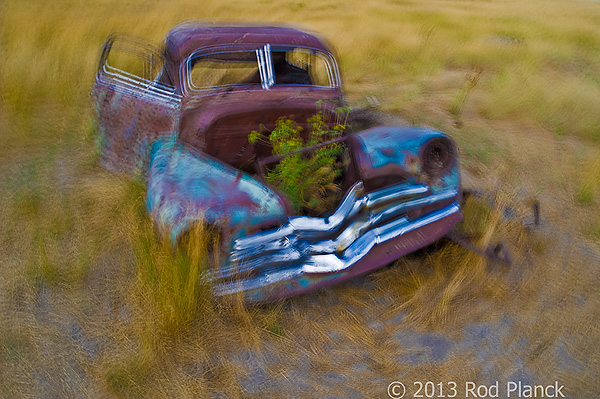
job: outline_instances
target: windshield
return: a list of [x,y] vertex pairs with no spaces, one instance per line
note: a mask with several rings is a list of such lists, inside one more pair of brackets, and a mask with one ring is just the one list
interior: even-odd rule
[[339,86],[339,76],[335,62],[331,56],[321,51],[302,47],[280,46],[271,49],[270,44],[256,50],[226,51],[203,52],[194,54],[188,61],[188,86],[193,90],[204,90],[217,87],[237,85],[248,86],[261,86],[266,89],[276,86],[286,86],[293,85],[323,87],[331,88]]

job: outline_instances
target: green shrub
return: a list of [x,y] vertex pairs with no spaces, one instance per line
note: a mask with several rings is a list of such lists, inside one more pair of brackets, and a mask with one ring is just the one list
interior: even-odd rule
[[305,212],[309,214],[319,214],[333,206],[337,200],[341,189],[338,181],[342,174],[342,164],[339,160],[347,147],[342,143],[330,143],[324,146],[308,152],[299,152],[304,148],[313,146],[342,137],[347,127],[346,123],[350,108],[340,107],[333,113],[320,110],[307,120],[310,130],[306,142],[301,135],[303,128],[290,118],[284,117],[279,118],[273,131],[267,136],[254,130],[249,136],[249,143],[255,143],[259,141],[269,142],[273,149],[273,154],[284,156],[278,164],[268,170],[266,179],[284,193],[289,199],[297,212]]

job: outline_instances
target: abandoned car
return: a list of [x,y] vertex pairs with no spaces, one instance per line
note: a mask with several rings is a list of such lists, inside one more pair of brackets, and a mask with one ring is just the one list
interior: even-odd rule
[[324,38],[287,26],[222,26],[188,23],[175,27],[167,34],[163,50],[139,41],[110,35],[103,49],[93,91],[97,113],[102,165],[111,171],[139,176],[147,185],[147,209],[160,230],[166,231],[175,243],[194,223],[207,223],[222,231],[224,260],[219,268],[207,272],[217,296],[237,294],[252,302],[265,302],[315,290],[371,271],[443,237],[462,218],[460,177],[455,142],[444,133],[427,128],[388,126],[343,129],[337,138],[297,152],[304,155],[335,142],[345,145],[336,182],[341,189],[330,209],[307,215],[291,205],[290,199],[265,176],[286,155],[274,156],[272,146],[264,141],[251,143],[248,138],[251,131],[271,132],[282,118],[292,119],[300,131],[310,131],[310,119],[314,114],[332,112],[344,101],[337,60]]

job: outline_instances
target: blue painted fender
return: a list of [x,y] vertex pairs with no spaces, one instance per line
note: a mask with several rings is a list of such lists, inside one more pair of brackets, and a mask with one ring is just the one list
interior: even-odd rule
[[179,143],[157,141],[152,148],[148,176],[147,209],[161,230],[168,232],[170,238],[174,241],[195,222],[200,220],[225,228],[229,228],[235,235],[244,234],[253,229],[276,226],[287,220],[288,213],[285,199],[268,186],[246,174],[199,151]]

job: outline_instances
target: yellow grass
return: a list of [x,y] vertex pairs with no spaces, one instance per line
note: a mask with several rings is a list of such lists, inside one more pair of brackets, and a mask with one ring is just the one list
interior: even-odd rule
[[[47,2],[7,0],[0,5],[0,335],[0,397],[209,397],[216,392],[232,398],[345,395],[350,387],[368,397],[384,397],[386,384],[399,378],[468,381],[480,375],[471,355],[459,353],[436,365],[406,366],[397,355],[411,350],[393,339],[399,328],[442,332],[459,340],[462,325],[497,321],[507,314],[515,320],[515,338],[527,338],[532,346],[515,352],[518,358],[541,376],[564,379],[574,397],[597,397],[600,370],[598,312],[597,264],[577,251],[582,244],[596,250],[600,239],[599,201],[600,83],[600,7],[593,1],[463,1],[459,0],[346,2],[337,0],[177,1],[165,2],[108,0]],[[541,198],[544,232],[533,233],[500,218],[500,210],[469,202],[464,228],[481,245],[506,239],[516,260],[512,269],[494,265],[451,243],[442,243],[434,250],[410,256],[360,282],[272,306],[248,307],[237,298],[225,303],[213,301],[199,274],[216,260],[203,256],[215,242],[199,227],[187,251],[175,250],[158,237],[144,209],[144,186],[105,172],[98,165],[90,91],[102,45],[109,32],[120,31],[159,44],[172,25],[192,19],[298,24],[326,35],[338,51],[348,98],[353,106],[365,106],[367,96],[376,96],[385,111],[452,133],[461,148],[462,165],[471,177],[464,183],[494,193],[501,204],[515,205],[520,216],[527,216],[525,205],[534,197]],[[253,353],[271,379],[308,383],[292,395],[263,382],[264,393],[247,392],[241,381],[252,371],[244,353]],[[558,369],[551,347],[567,337],[570,354],[585,367],[578,372]],[[492,361],[508,374],[516,368],[509,352]],[[333,371],[349,376],[345,382],[327,384],[317,378]],[[406,317],[395,324],[385,323],[404,313]],[[298,377],[296,363],[308,372]]]

